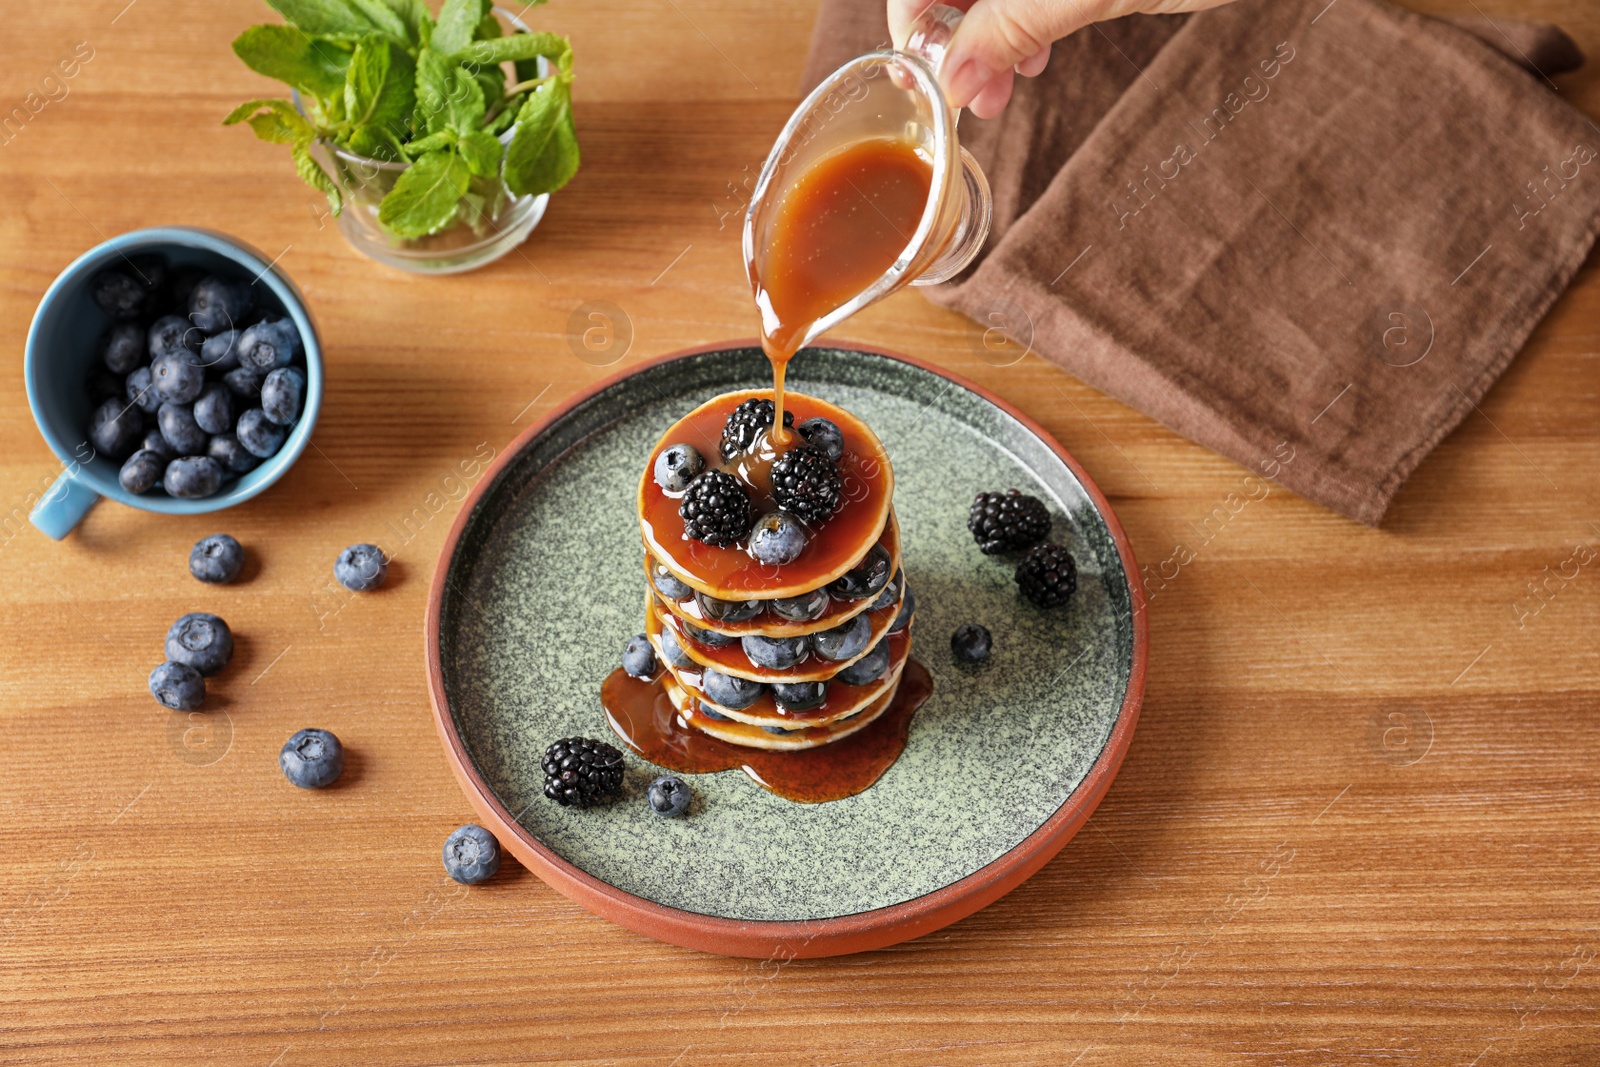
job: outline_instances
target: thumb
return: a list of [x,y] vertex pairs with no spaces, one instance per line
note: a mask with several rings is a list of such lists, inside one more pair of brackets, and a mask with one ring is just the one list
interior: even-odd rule
[[986,85],[1049,47],[1051,43],[1100,18],[1110,0],[976,0],[958,27],[941,68],[941,76],[952,107],[966,107]]

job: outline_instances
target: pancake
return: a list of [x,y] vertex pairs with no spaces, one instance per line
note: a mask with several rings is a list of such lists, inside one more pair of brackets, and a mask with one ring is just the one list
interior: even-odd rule
[[[680,600],[669,598],[651,583],[651,587],[660,602],[674,614],[701,628],[736,637],[752,634],[777,637],[798,636],[832,628],[867,610],[874,598],[851,599],[831,598],[826,612],[819,619],[801,622],[784,619],[768,608],[753,618],[742,622],[723,622],[708,619],[693,596]],[[892,510],[888,523],[875,543],[891,555],[892,573],[899,573],[901,566],[901,544],[898,524]],[[644,562],[647,580],[650,581],[651,557],[647,552]],[[756,599],[751,597],[741,597],[737,599]]]
[[765,683],[778,682],[824,681],[868,654],[887,633],[898,615],[903,602],[903,593],[887,606],[867,614],[871,637],[860,654],[847,660],[833,662],[811,653],[793,667],[782,669],[762,667],[752,663],[738,642],[717,648],[702,644],[686,633],[676,616],[661,612],[659,602],[646,606],[647,633],[656,633],[663,627],[670,628],[686,654],[698,663],[729,675]]
[[888,637],[890,660],[883,677],[865,686],[854,686],[830,680],[824,703],[815,709],[786,712],[779,708],[770,690],[765,692],[751,705],[742,709],[730,709],[707,699],[701,687],[701,672],[692,668],[677,668],[667,662],[661,650],[659,628],[646,629],[664,672],[663,680],[669,680],[717,712],[735,720],[761,726],[785,727],[798,724],[809,725],[824,724],[844,718],[858,711],[895,683],[909,654],[911,644],[910,627]]
[[738,746],[779,751],[798,751],[820,747],[855,733],[882,715],[894,703],[895,687],[889,690],[848,718],[827,725],[810,727],[778,734],[770,733],[759,726],[737,721],[719,721],[710,719],[693,707],[693,701],[683,689],[671,681],[669,676],[665,684],[666,691],[686,723],[693,728],[724,741]]
[[[637,496],[637,513],[646,550],[680,580],[702,593],[723,599],[766,599],[793,596],[818,588],[846,573],[879,538],[889,521],[893,488],[892,467],[880,441],[858,417],[824,400],[793,392],[785,393],[785,405],[797,425],[812,417],[828,418],[840,428],[845,451],[836,466],[843,486],[838,509],[816,528],[797,560],[779,567],[761,564],[741,549],[714,547],[686,537],[678,508],[682,494],[664,491],[653,479],[654,464],[661,451],[673,444],[686,443],[697,449],[711,467],[718,466],[720,438],[729,413],[745,399],[770,399],[771,390],[745,390],[715,397],[691,411],[666,431],[645,462]],[[749,487],[755,516],[774,510],[766,484],[765,460],[752,452],[726,466]]]

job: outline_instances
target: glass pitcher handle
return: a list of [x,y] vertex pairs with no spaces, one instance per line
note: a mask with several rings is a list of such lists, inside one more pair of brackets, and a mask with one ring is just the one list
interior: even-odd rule
[[938,73],[955,31],[964,16],[964,12],[949,5],[936,3],[925,9],[914,22],[906,44],[902,50],[922,58],[934,72]]

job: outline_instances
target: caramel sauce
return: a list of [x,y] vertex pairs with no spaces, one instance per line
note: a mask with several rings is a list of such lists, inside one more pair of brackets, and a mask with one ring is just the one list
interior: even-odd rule
[[601,694],[609,725],[627,747],[644,759],[677,773],[694,774],[740,769],[762,787],[789,800],[811,804],[841,799],[864,791],[880,778],[904,750],[913,716],[932,692],[931,676],[915,659],[907,661],[899,686],[888,709],[862,729],[829,744],[800,751],[763,750],[735,745],[698,731],[684,722],[660,681],[635,680],[618,667],[603,682]]
[[[656,483],[652,474],[658,454],[673,443],[691,443],[713,467],[718,464],[721,433],[731,411],[743,400],[767,395],[763,390],[750,390],[717,397],[690,412],[668,429],[646,461],[639,488],[638,505],[642,535],[649,552],[681,580],[700,591],[722,599],[765,599],[796,595],[824,585],[849,570],[881,536],[888,521],[894,476],[883,446],[862,421],[832,403],[797,393],[789,397],[797,423],[814,416],[829,418],[840,427],[846,450],[837,465],[843,487],[840,506],[813,534],[801,555],[793,562],[777,567],[760,563],[739,547],[716,547],[686,537],[679,509],[682,493],[669,493]],[[749,485],[755,516],[773,510],[766,465],[753,461],[729,469]]]
[[780,417],[775,423],[779,443],[784,443],[781,414],[785,409],[784,386],[786,366],[813,325],[866,290],[908,250],[928,202],[933,178],[932,167],[909,142],[896,138],[873,138],[854,143],[814,161],[781,196],[765,248],[755,251],[756,260],[747,265],[762,323],[762,345],[774,369],[774,402]]

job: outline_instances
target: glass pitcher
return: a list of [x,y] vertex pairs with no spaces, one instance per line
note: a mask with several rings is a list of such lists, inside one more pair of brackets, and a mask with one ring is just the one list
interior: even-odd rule
[[801,342],[802,346],[857,311],[906,285],[933,285],[955,276],[975,258],[988,234],[992,206],[988,184],[978,164],[956,139],[959,110],[950,108],[937,81],[939,68],[962,11],[936,3],[919,16],[904,50],[883,50],[854,58],[836,70],[811,93],[789,119],[764,164],[746,213],[742,249],[752,286],[762,268],[782,197],[818,158],[868,139],[897,138],[908,142],[932,168],[931,191],[915,231],[895,262],[860,294],[812,324]]

